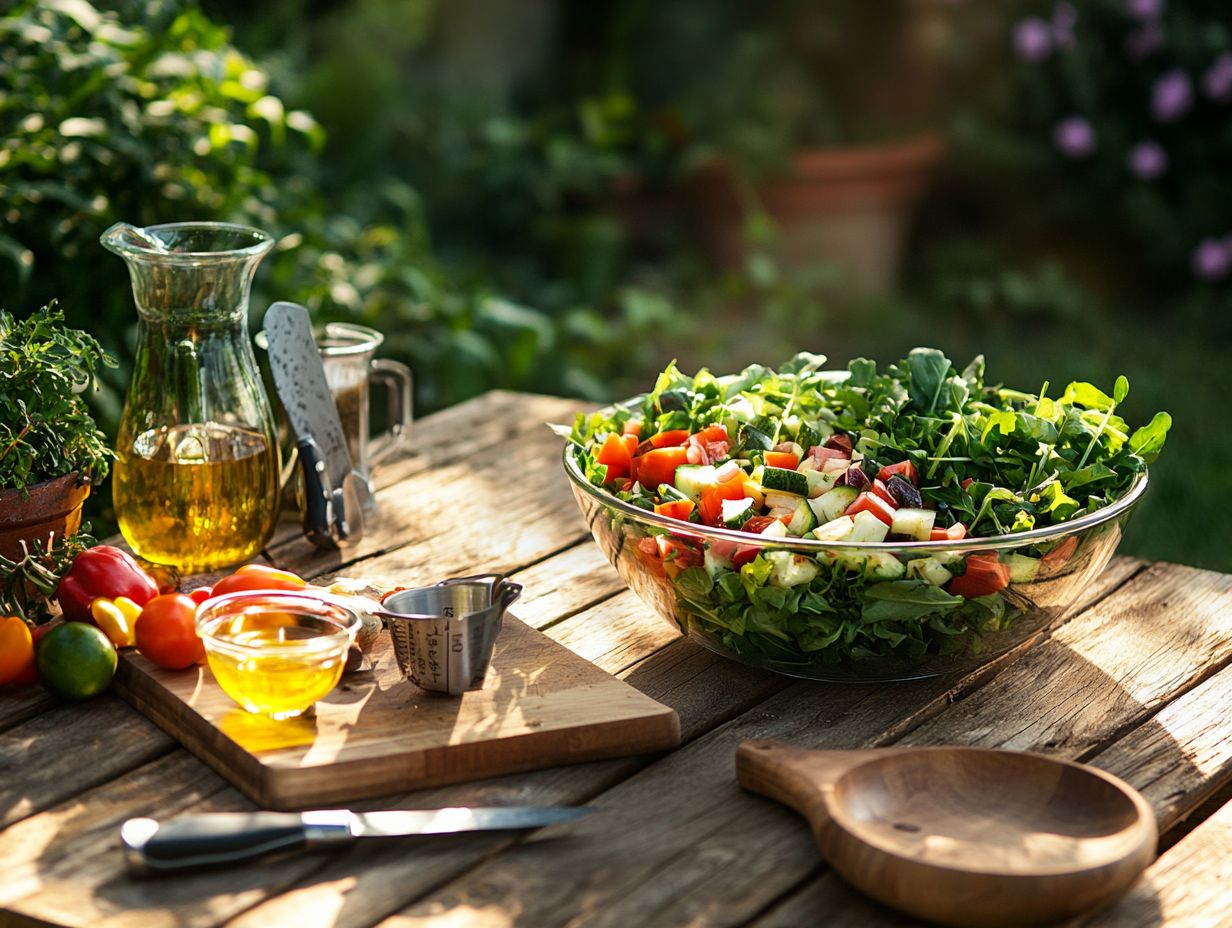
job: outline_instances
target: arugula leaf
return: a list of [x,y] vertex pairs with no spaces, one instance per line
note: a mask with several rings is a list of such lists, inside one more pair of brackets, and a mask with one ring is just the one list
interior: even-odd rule
[[958,607],[964,603],[963,597],[950,595],[939,587],[932,586],[919,580],[882,581],[865,589],[863,593],[864,604],[861,615],[863,622],[879,622],[889,620],[911,620],[934,614],[945,613]]
[[912,405],[925,414],[931,414],[936,411],[942,388],[952,366],[949,360],[939,349],[925,348],[914,348],[909,353],[907,360],[909,374],[909,383],[908,392]]
[[1142,458],[1147,464],[1154,463],[1163,447],[1167,433],[1172,424],[1172,417],[1167,412],[1157,412],[1149,423],[1134,432],[1129,441],[1130,452]]

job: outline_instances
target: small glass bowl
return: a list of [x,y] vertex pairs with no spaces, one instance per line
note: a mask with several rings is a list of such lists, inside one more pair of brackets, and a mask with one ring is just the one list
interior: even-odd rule
[[[1012,534],[955,541],[852,543],[795,538],[767,539],[759,535],[678,520],[638,508],[589,483],[579,465],[576,446],[566,443],[563,462],[575,499],[597,544],[631,590],[681,632],[707,648],[744,664],[791,676],[827,681],[883,681],[912,679],[972,670],[1017,646],[1064,616],[1114,555],[1129,515],[1148,487],[1147,472],[1140,473],[1122,497],[1106,507],[1060,525]],[[913,602],[869,607],[858,616],[851,614],[870,583],[870,571],[883,571],[886,579],[911,577],[912,561],[935,561],[949,572],[960,573],[971,555],[995,559],[1009,575],[1009,584],[998,592],[972,601],[932,593],[939,602],[935,608]],[[769,588],[751,603],[733,569],[759,555],[791,561],[796,573],[822,571],[832,580],[823,592],[806,599],[791,587]],[[903,592],[892,585],[878,591],[886,596]],[[873,621],[884,614],[895,617],[892,621]]]
[[337,685],[346,664],[347,652],[362,624],[361,614],[341,600],[328,596],[290,591],[243,591],[208,600],[197,610],[196,629],[204,644],[210,668],[220,687],[246,711],[276,719],[292,718],[302,714]]

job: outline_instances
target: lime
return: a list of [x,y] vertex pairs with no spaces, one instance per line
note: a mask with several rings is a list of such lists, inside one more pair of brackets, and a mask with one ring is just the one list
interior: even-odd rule
[[52,693],[66,700],[85,700],[98,695],[107,689],[116,670],[117,658],[115,649],[108,637],[94,625],[78,622],[67,622],[49,631],[38,645],[37,662],[40,681]]

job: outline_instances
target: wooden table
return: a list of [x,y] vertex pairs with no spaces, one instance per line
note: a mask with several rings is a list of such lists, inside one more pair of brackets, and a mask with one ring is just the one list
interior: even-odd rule
[[268,549],[269,560],[315,577],[338,573],[404,585],[493,568],[514,572],[528,592],[514,612],[579,654],[678,710],[685,742],[670,755],[611,760],[393,797],[363,807],[522,803],[588,803],[601,811],[577,825],[516,838],[486,835],[360,846],[333,856],[306,856],[258,866],[161,881],[132,881],[123,871],[116,830],[127,817],[252,807],[234,789],[125,704],[110,696],[80,705],[59,705],[38,688],[0,693],[0,923],[90,926],[533,926],[702,926],[887,925],[905,922],[847,889],[823,864],[801,819],[769,801],[740,792],[733,775],[734,749],[744,739],[769,737],[811,747],[957,743],[1031,749],[1090,762],[1126,779],[1146,795],[1162,824],[1162,854],[1128,898],[1082,925],[1232,925],[1232,805],[1232,728],[1232,576],[1119,557],[1052,636],[972,676],[890,685],[836,685],[799,682],[746,669],[687,642],[625,589],[586,534],[558,463],[560,443],[542,423],[568,420],[576,404],[557,399],[493,392],[416,424],[408,453],[379,471],[381,523],[345,561],[313,552],[288,526]]

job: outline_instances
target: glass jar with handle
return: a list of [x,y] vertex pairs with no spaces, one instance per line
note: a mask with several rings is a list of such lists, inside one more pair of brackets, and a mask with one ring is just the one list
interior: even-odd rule
[[254,228],[226,223],[188,222],[139,228],[120,222],[103,233],[101,244],[127,261],[139,318],[137,354],[118,435],[112,494],[120,529],[133,551],[147,560],[189,572],[209,571],[246,560],[259,551],[271,533],[276,519],[280,455],[271,407],[260,378],[248,333],[247,312],[251,282],[258,264],[275,243],[271,235]]

